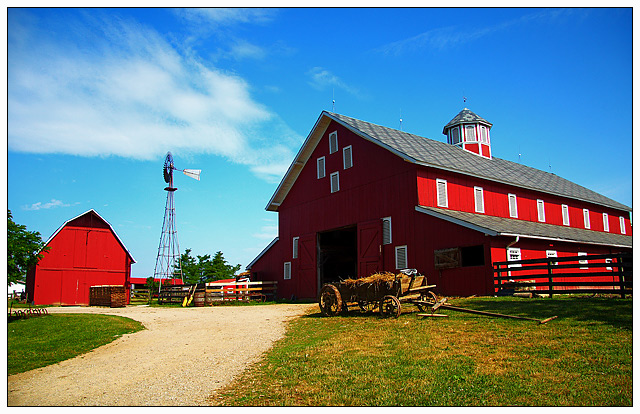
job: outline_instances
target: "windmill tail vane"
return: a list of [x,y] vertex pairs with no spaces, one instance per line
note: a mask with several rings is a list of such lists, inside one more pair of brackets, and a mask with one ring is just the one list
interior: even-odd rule
[[185,170],[181,170],[184,174],[199,181],[200,181],[200,177],[201,171],[200,169],[183,169]]

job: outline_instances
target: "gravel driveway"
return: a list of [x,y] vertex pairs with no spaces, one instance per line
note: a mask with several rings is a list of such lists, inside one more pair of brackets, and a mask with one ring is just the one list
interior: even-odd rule
[[125,316],[143,323],[147,329],[127,335],[85,354],[63,362],[8,377],[8,406],[193,406],[206,405],[206,399],[212,392],[228,383],[272,346],[273,342],[283,337],[287,321],[304,314],[316,304],[280,304],[278,305],[229,307],[225,306],[194,308],[163,308],[140,306],[120,308],[71,307],[49,309],[50,313],[96,313]]

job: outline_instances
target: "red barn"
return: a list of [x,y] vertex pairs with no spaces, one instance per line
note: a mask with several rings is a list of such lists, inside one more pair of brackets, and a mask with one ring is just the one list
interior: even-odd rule
[[[446,143],[329,112],[322,113],[266,207],[268,211],[278,212],[279,234],[248,267],[254,280],[276,280],[280,297],[316,298],[322,284],[346,278],[367,276],[375,271],[397,271],[404,268],[417,268],[444,295],[494,295],[492,262],[523,259],[629,252],[632,246],[631,208],[556,175],[492,156],[490,134],[492,124],[465,108],[444,127]],[[459,252],[460,259],[456,266],[444,269],[435,265],[436,258],[449,249]]]
[[116,285],[125,286],[127,293],[130,286],[131,264],[136,262],[110,224],[94,210],[90,210],[64,223],[49,239],[45,245],[50,248],[36,266],[28,271],[26,285],[28,300],[37,305],[89,305],[89,291],[91,286],[102,285]]

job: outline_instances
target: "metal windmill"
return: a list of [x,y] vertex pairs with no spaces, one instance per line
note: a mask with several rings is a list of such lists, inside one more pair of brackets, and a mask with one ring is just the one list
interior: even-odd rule
[[[154,279],[179,279],[182,280],[182,271],[179,246],[175,221],[174,193],[177,189],[173,183],[173,170],[181,171],[186,175],[199,181],[201,170],[186,169],[182,170],[175,168],[171,152],[168,152],[165,158],[163,169],[163,177],[168,186],[163,189],[167,192],[167,196],[163,226],[158,251],[154,273]],[[162,280],[161,280],[160,286],[162,286]]]

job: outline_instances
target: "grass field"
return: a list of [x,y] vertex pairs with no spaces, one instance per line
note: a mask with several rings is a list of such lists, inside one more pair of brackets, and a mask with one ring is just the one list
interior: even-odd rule
[[108,343],[127,333],[132,333],[145,328],[138,322],[130,319],[117,316],[86,314],[57,314],[16,320],[8,323],[7,328],[7,370],[10,375],[53,364],[76,356]]
[[544,325],[529,321],[493,318],[443,310],[448,318],[418,318],[415,313],[404,313],[397,319],[380,319],[374,314],[364,315],[355,311],[346,315],[326,318],[314,312],[293,322],[285,338],[277,343],[262,362],[255,365],[230,385],[210,398],[213,405],[240,406],[528,406],[632,406],[632,301],[613,298],[552,298],[551,299],[483,298],[451,300],[451,304],[479,310],[544,319],[557,314],[558,318]]

